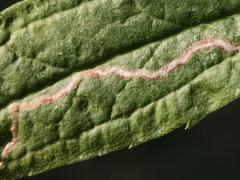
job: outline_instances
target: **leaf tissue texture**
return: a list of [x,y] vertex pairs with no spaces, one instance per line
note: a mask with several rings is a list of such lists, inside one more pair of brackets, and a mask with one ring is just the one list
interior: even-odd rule
[[46,171],[56,167],[84,160],[124,148],[131,148],[154,138],[160,137],[180,127],[188,128],[194,125],[207,115],[239,97],[240,91],[240,0],[77,0],[25,0],[16,4],[0,13],[0,156],[0,179],[13,179]]

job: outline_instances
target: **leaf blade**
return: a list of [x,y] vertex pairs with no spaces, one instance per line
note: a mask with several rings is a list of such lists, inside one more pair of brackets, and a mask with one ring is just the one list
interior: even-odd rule
[[[39,97],[44,96],[45,101],[40,103],[32,103],[33,108],[23,108],[19,115],[21,119],[17,132],[19,139],[7,158],[7,167],[1,174],[5,177],[19,176],[38,173],[54,167],[87,159],[94,156],[103,154],[126,147],[131,147],[151,139],[162,136],[181,126],[190,126],[196,123],[206,115],[238,97],[237,93],[239,88],[238,63],[239,56],[236,52],[228,53],[218,49],[209,50],[204,49],[190,57],[190,62],[178,70],[159,80],[148,80],[140,78],[126,79],[116,76],[92,78],[88,76],[82,79],[77,79],[77,88],[70,88],[71,92],[57,101],[51,102],[47,97],[52,94],[56,94],[67,86],[74,75],[62,80],[17,102],[23,105],[30,102],[35,102],[34,99],[43,100]],[[181,54],[186,48],[190,47],[195,43],[208,38],[224,38],[237,44],[239,15],[235,15],[207,25],[200,25],[182,32],[177,35],[158,41],[154,42],[104,61],[102,65],[95,67],[99,69],[116,65],[126,69],[142,69],[157,70],[168,64]],[[0,123],[5,131],[12,124],[12,119],[9,114],[8,108],[1,110]],[[4,137],[11,143],[11,138],[8,131]],[[7,145],[3,142],[2,149]],[[59,52],[64,51],[60,48]],[[191,39],[185,37],[193,37]]]

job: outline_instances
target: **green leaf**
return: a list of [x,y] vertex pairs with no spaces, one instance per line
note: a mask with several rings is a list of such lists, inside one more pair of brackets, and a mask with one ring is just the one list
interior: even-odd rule
[[39,173],[60,166],[76,162],[124,148],[130,148],[152,139],[160,137],[180,127],[188,128],[194,125],[207,115],[239,97],[240,93],[240,45],[240,0],[174,0],[170,1],[162,0],[24,0],[0,13],[0,150],[1,154],[0,167],[0,179],[11,179]]

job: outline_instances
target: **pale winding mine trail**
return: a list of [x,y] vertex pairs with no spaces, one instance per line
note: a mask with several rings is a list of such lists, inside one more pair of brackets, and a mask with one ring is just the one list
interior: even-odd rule
[[156,80],[161,78],[178,69],[188,62],[192,55],[201,49],[206,48],[218,48],[222,49],[227,52],[235,52],[240,53],[240,46],[233,45],[228,41],[224,39],[207,39],[198,42],[183,52],[180,56],[169,63],[160,69],[156,71],[150,71],[142,69],[130,70],[123,69],[115,66],[103,68],[95,68],[87,70],[74,74],[68,84],[61,89],[57,92],[53,94],[49,95],[43,95],[32,100],[28,102],[20,103],[14,103],[9,106],[9,112],[12,119],[11,134],[12,132],[12,140],[7,144],[3,150],[1,155],[0,168],[5,166],[9,155],[18,141],[19,141],[18,133],[18,129],[20,121],[19,113],[23,111],[33,110],[43,104],[48,104],[53,103],[67,95],[74,89],[79,81],[84,78],[91,77],[113,76],[114,75],[119,76],[126,79],[133,78],[144,78],[147,80]]

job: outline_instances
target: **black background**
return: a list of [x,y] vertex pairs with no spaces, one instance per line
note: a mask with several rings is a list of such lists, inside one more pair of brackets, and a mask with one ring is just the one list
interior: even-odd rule
[[[60,180],[65,179],[78,180],[167,180],[199,180],[240,179],[240,130],[240,114],[239,110],[240,105],[240,101],[235,101],[222,109],[209,115],[195,127],[187,131],[180,129],[164,137],[149,142],[129,150],[123,150],[111,153],[102,157],[98,157],[93,159],[72,165],[55,169],[50,171],[33,177],[23,178],[23,180],[51,180],[55,179]],[[16,0],[0,0],[0,11],[18,1]]]

